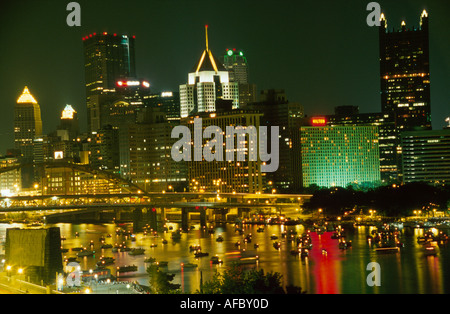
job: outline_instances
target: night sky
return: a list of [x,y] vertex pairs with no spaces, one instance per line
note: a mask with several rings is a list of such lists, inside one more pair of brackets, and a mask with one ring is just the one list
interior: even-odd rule
[[[289,100],[301,103],[308,115],[333,113],[333,107],[341,105],[358,105],[361,112],[377,112],[381,110],[379,87],[378,28],[366,25],[366,6],[372,0],[332,0],[328,1],[276,0],[205,1],[201,0],[111,0],[105,1],[95,0],[77,1],[81,6],[81,27],[68,27],[66,6],[72,0],[13,0],[2,0],[0,6],[0,102],[2,110],[0,117],[0,155],[13,146],[13,110],[15,102],[26,84],[40,103],[45,134],[53,131],[59,123],[60,114],[66,104],[70,104],[78,111],[82,130],[86,130],[86,109],[82,37],[94,32],[108,32],[136,36],[136,63],[138,76],[150,81],[153,91],[178,90],[178,86],[186,82],[188,73],[199,59],[205,45],[204,25],[209,24],[209,47],[217,57],[227,48],[243,49],[248,59],[251,82],[257,84],[258,89],[285,88]],[[433,129],[442,129],[445,116],[450,116],[450,0],[379,0],[380,5],[387,18],[389,28],[399,28],[403,19],[410,26],[418,26],[423,8],[428,11],[430,19],[431,96]]]

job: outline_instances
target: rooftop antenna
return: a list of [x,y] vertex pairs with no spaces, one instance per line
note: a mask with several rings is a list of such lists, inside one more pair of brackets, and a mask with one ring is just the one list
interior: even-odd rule
[[206,43],[206,51],[209,51],[208,44],[208,25],[205,25],[205,29]]

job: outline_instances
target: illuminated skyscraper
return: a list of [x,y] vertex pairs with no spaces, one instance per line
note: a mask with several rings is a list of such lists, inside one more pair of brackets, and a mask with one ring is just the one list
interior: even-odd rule
[[312,185],[316,185],[320,187],[333,187],[335,186],[346,187],[353,184],[366,187],[372,187],[380,183],[380,163],[378,143],[378,126],[326,126],[325,119],[316,118],[313,122],[316,126],[305,126],[301,127],[301,148],[302,170],[302,183],[303,187],[308,187]]
[[400,28],[389,31],[386,17],[383,13],[380,18],[379,37],[379,49],[380,67],[381,105],[382,113],[392,115],[395,126],[396,139],[393,152],[395,156],[392,160],[397,160],[397,182],[403,181],[401,133],[405,131],[430,130],[431,126],[430,76],[429,55],[429,26],[428,13],[424,10],[420,17],[420,26],[408,28],[405,21],[401,23]]
[[403,20],[400,29],[389,31],[386,17],[382,13],[379,35],[380,65],[381,93],[382,113],[394,113],[396,126],[399,132],[406,131],[431,129],[430,79],[429,56],[429,28],[428,13],[424,10],[420,17],[420,26],[408,28]]
[[131,78],[136,76],[135,63],[135,59],[134,36],[130,37],[126,35],[110,34],[105,32],[101,34],[93,33],[83,38],[85,62],[85,75],[88,116],[88,127],[91,132],[99,129],[102,125],[100,114],[101,114],[104,96],[114,92],[117,80],[122,79]]
[[[34,161],[34,156],[33,143],[35,139],[42,136],[42,127],[41,112],[39,104],[30,92],[26,86],[17,101],[14,108],[14,133],[15,149],[20,152],[20,162],[26,164],[32,164]],[[34,171],[32,166],[29,167],[31,168],[23,169],[22,174],[22,187],[29,187],[33,184],[34,178]]]
[[205,26],[206,36],[206,47],[201,56],[199,61],[188,75],[188,80],[187,84],[180,85],[180,112],[182,118],[189,116],[191,113],[208,112],[213,112],[216,108],[216,99],[225,99],[232,100],[234,109],[239,107],[239,88],[237,82],[230,82],[229,77],[229,73],[218,59],[212,53],[208,45],[208,36],[207,32],[208,26]]

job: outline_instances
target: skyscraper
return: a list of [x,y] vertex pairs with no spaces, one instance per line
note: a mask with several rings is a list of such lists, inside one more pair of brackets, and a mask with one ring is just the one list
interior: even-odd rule
[[117,80],[120,79],[133,78],[136,76],[135,61],[135,45],[134,36],[130,37],[126,35],[110,34],[105,32],[101,34],[93,33],[83,38],[85,67],[85,73],[88,125],[89,131],[95,131],[102,127],[101,117],[100,117],[104,100],[102,96],[104,96],[114,92]]
[[[30,92],[26,86],[16,103],[14,109],[14,133],[15,149],[20,152],[20,162],[26,164],[32,164],[34,161],[33,143],[36,138],[42,136],[42,124],[40,107],[37,101]],[[33,166],[29,166],[22,170],[22,186],[26,188],[32,186],[34,179],[34,173]]]
[[399,132],[405,131],[431,129],[430,79],[429,56],[429,28],[428,13],[424,10],[420,17],[420,26],[408,28],[403,20],[400,28],[389,31],[386,17],[382,13],[379,34],[380,74],[381,86],[381,95],[382,113],[394,113],[396,126]]
[[229,73],[218,59],[212,53],[208,45],[208,35],[207,31],[208,27],[206,24],[205,28],[206,36],[206,47],[201,56],[199,61],[188,75],[188,82],[180,86],[180,112],[182,118],[189,116],[191,113],[204,112],[211,112],[215,111],[216,99],[228,99],[233,101],[233,107],[236,108],[239,106],[239,89],[237,82],[230,82],[229,77]]
[[247,59],[242,50],[237,50],[234,48],[232,49],[227,49],[225,54],[220,59],[224,66],[229,72],[229,78],[230,82],[237,82],[239,90],[239,107],[242,108],[249,103],[256,102],[256,94],[257,92],[255,84],[249,84],[249,73]]
[[237,51],[234,47],[233,49],[227,49],[225,55],[222,56],[221,60],[224,66],[229,72],[229,80],[233,82],[248,83],[248,69],[247,60],[242,50]]

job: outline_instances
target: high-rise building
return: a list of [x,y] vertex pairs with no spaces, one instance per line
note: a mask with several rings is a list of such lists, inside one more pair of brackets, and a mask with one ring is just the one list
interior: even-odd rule
[[95,131],[102,127],[101,114],[104,99],[101,95],[107,95],[115,92],[116,83],[119,79],[136,78],[135,59],[135,38],[126,35],[110,34],[105,32],[100,34],[94,33],[87,36],[83,37],[85,72],[88,125],[89,132]]
[[374,187],[380,183],[380,163],[378,143],[378,127],[374,126],[326,126],[325,120],[319,120],[315,122],[317,126],[301,126],[301,136],[302,183],[302,187],[309,187],[312,185],[316,185],[320,187],[346,187],[349,185],[356,185],[360,187]]
[[407,27],[404,20],[399,29],[388,30],[387,20],[383,13],[381,17],[381,24],[379,30],[380,69],[382,112],[394,113],[396,126],[401,131],[431,129],[430,75],[429,56],[429,28],[428,13],[424,10],[420,15],[420,27]]
[[229,79],[231,82],[248,83],[249,81],[248,69],[247,60],[242,50],[237,51],[234,47],[233,49],[227,49],[225,55],[222,56],[221,60],[225,68],[225,69],[229,71]]
[[398,183],[398,174],[399,170],[396,150],[397,146],[397,135],[398,133],[395,124],[393,113],[359,113],[359,106],[339,106],[335,108],[335,114],[321,117],[314,117],[311,119],[317,121],[323,118],[326,125],[333,126],[355,126],[370,125],[378,127],[379,135],[380,174],[382,183],[389,184]]
[[22,187],[27,188],[33,184],[35,179],[34,168],[31,164],[34,162],[34,149],[33,147],[35,139],[42,136],[42,123],[40,106],[27,87],[26,86],[17,101],[14,108],[14,133],[15,149],[20,152],[20,162],[31,166],[26,166],[22,171]]
[[270,190],[274,189],[279,192],[298,192],[301,186],[301,164],[300,153],[299,120],[303,118],[304,114],[303,106],[299,103],[288,101],[284,90],[278,90],[273,89],[261,91],[259,102],[251,103],[245,106],[246,109],[258,111],[264,115],[259,119],[262,126],[278,126],[280,139],[279,148],[279,166],[276,172],[266,172],[266,190]]
[[[202,160],[195,160],[195,156],[187,164],[188,168],[189,188],[191,192],[220,192],[230,193],[234,192],[239,193],[254,193],[264,191],[263,180],[264,175],[261,171],[261,163],[260,159],[254,160],[250,158],[250,155],[253,145],[258,144],[253,142],[249,134],[245,134],[245,140],[235,134],[226,134],[226,137],[233,137],[233,143],[238,143],[233,147],[226,147],[226,154],[231,153],[235,155],[234,160],[226,160],[224,152],[223,161],[217,160],[209,161],[205,160],[203,155]],[[195,122],[196,118],[202,118],[201,123],[202,133],[208,126],[219,127],[224,133],[228,126],[242,126],[246,132],[248,127],[253,126],[257,132],[257,136],[259,139],[259,133],[260,119],[262,114],[256,111],[237,109],[235,110],[225,110],[212,113],[200,113],[181,120],[181,123],[190,129],[190,133],[195,135]],[[244,160],[237,160],[236,155],[241,152],[245,153]],[[202,150],[208,144],[209,139],[203,139],[201,144]],[[195,147],[191,152],[195,155]]]
[[185,163],[174,161],[171,156],[171,149],[176,140],[171,138],[171,132],[175,124],[173,121],[168,121],[163,111],[159,108],[146,108],[139,114],[137,123],[129,124],[120,130],[120,157],[121,175],[146,191],[159,192],[167,190],[170,191],[179,191],[183,192],[187,186],[187,169]]
[[403,174],[403,182],[406,183],[422,181],[433,184],[450,184],[450,128],[446,128],[441,130],[412,131],[402,133],[401,139],[403,150],[402,156]]
[[60,125],[57,131],[62,131],[58,135],[63,138],[63,140],[71,141],[77,137],[79,133],[79,127],[78,114],[71,105],[66,105],[61,115],[60,121]]
[[402,158],[401,132],[419,130],[431,130],[430,70],[429,59],[429,19],[427,11],[423,10],[421,14],[419,27],[408,27],[404,20],[398,29],[389,30],[386,16],[382,14],[380,18],[379,39],[380,76],[381,96],[381,105],[382,113],[392,115],[395,123],[396,133],[394,152],[397,163],[397,181],[401,183],[403,174],[401,162]]
[[220,59],[224,66],[229,72],[229,78],[230,82],[237,82],[239,90],[239,108],[243,108],[246,104],[258,101],[257,100],[257,92],[256,85],[249,83],[249,73],[247,59],[242,50],[237,51],[234,47],[233,49],[227,49],[224,55]]
[[148,102],[148,106],[152,108],[160,108],[161,111],[165,113],[167,120],[172,121],[180,121],[180,96],[179,92],[168,91],[164,91],[157,94],[153,94],[150,98]]
[[229,77],[229,73],[218,59],[212,53],[208,45],[208,36],[207,32],[208,26],[205,26],[206,34],[206,47],[201,56],[199,61],[188,75],[188,82],[180,86],[180,114],[183,119],[191,114],[203,112],[215,112],[216,99],[228,99],[233,101],[233,107],[238,109],[239,103],[239,87],[237,82],[230,82]]

